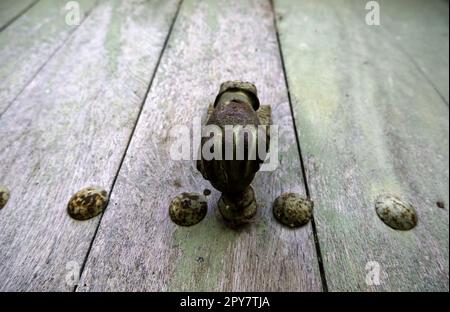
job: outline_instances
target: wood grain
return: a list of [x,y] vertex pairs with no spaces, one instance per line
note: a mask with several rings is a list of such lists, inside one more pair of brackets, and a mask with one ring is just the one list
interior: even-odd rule
[[[77,28],[77,25],[70,25],[66,24],[65,13],[66,15],[65,4],[69,1],[59,0],[41,0],[26,12],[12,24],[0,33],[0,117],[4,112],[31,81],[58,49]],[[80,17],[80,24],[96,4],[97,0],[80,0],[79,2],[82,13]]]
[[6,207],[0,211],[0,290],[72,290],[97,227],[99,217],[83,222],[71,219],[66,211],[68,200],[75,192],[86,186],[97,185],[109,191],[115,177],[170,27],[178,6],[178,1],[137,1],[104,1],[96,8],[76,32],[39,73],[0,119],[0,184],[8,187],[11,192],[11,197]]
[[[332,291],[353,290],[374,291],[378,290],[403,291],[448,291],[449,287],[449,212],[449,129],[448,108],[421,71],[390,39],[385,26],[369,26],[365,24],[365,1],[335,1],[331,2],[275,0],[278,27],[299,138],[306,167],[309,189],[315,204],[315,216],[328,287]],[[393,230],[384,224],[375,213],[374,200],[382,192],[398,193],[404,199],[412,202],[418,212],[419,224],[415,229],[405,232]],[[379,285],[370,285],[377,279],[370,278],[378,263],[380,270]],[[447,209],[437,208],[436,201],[442,201]],[[436,61],[438,66],[442,54]],[[444,48],[441,53],[448,55]]]
[[[272,217],[271,206],[274,199],[284,191],[305,193],[300,164],[274,26],[271,7],[268,1],[199,1],[189,0],[183,2],[166,51],[162,59],[113,191],[109,206],[104,215],[80,282],[79,291],[130,290],[134,291],[179,290],[234,290],[238,291],[273,290],[314,291],[322,290],[311,225],[293,231],[280,225]],[[259,212],[256,222],[240,230],[232,230],[224,225],[216,204],[219,194],[215,191],[208,197],[209,211],[205,219],[197,225],[185,228],[174,225],[168,217],[168,207],[172,198],[183,191],[198,192],[212,188],[197,171],[192,160],[180,161],[172,160],[169,152],[176,139],[170,135],[177,125],[190,126],[195,116],[205,116],[209,104],[213,102],[221,82],[227,80],[244,80],[254,82],[258,88],[261,102],[272,105],[273,122],[280,126],[280,164],[277,170],[270,172],[259,172],[253,183],[259,205]]]
[[401,49],[405,55],[413,62],[424,75],[427,80],[434,86],[436,90],[447,104],[449,103],[449,69],[449,2],[441,0],[431,0],[427,1],[415,0],[382,0],[380,2],[381,18],[381,22],[387,34],[393,42],[394,46]]
[[39,0],[2,0],[0,3],[0,31],[2,31],[7,27],[37,2]]

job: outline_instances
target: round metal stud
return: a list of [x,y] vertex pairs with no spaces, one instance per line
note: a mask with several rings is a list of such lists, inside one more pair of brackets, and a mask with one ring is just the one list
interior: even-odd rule
[[182,193],[174,198],[170,204],[169,209],[169,215],[172,221],[178,225],[183,226],[190,226],[194,225],[198,223],[206,216],[207,210],[207,202],[204,196],[196,193]]
[[406,202],[402,200],[397,196],[392,194],[382,194],[376,199],[375,206],[376,212],[382,221],[390,227],[397,230],[401,230],[405,231],[414,228],[417,224],[418,220],[416,212],[414,208],[411,204]]
[[10,193],[8,189],[5,187],[0,186],[0,209],[1,209],[6,206],[7,203],[10,197]]
[[108,197],[106,191],[102,189],[94,187],[88,187],[79,191],[73,195],[69,201],[68,208],[68,214],[73,218],[77,220],[86,220],[94,217],[100,214],[106,208],[108,201]]
[[308,223],[312,217],[314,203],[307,199],[302,197],[295,193],[284,193],[277,198],[274,202],[273,207],[273,213],[275,218],[281,223],[292,228],[299,227],[304,225]]

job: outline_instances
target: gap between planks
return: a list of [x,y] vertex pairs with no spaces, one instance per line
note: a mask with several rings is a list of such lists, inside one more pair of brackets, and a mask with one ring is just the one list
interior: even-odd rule
[[[333,8],[313,2],[277,1],[275,7],[280,16],[277,20],[281,32],[280,37],[285,57],[288,80],[291,84],[291,92],[297,123],[306,163],[310,190],[319,202],[316,218],[327,275],[328,287],[332,290],[415,290],[448,289],[448,216],[443,218],[434,207],[434,199],[443,197],[448,203],[448,154],[448,112],[432,87],[410,61],[388,40],[384,40],[384,46],[379,44],[387,34],[371,29],[351,27],[357,23],[365,21],[343,0]],[[413,231],[405,233],[396,232],[382,224],[372,209],[374,198],[382,191],[398,192],[413,201],[421,215],[419,226]],[[375,286],[365,282],[365,264],[371,260],[383,261],[383,283]],[[372,67],[365,67],[367,60],[376,53],[382,55],[390,50],[389,58],[382,58]],[[387,77],[400,82],[390,89],[391,80],[372,78]],[[321,16],[331,16],[328,23],[322,23]],[[349,38],[354,39],[353,46],[346,47]],[[338,161],[334,162],[329,155],[336,155]],[[335,185],[345,185],[347,189],[340,189]],[[446,149],[439,149],[440,144],[447,145]],[[352,70],[360,65],[361,71]],[[303,49],[297,42],[305,43]],[[363,48],[354,53],[355,47]],[[352,78],[359,83],[353,85]],[[383,97],[377,98],[381,90]],[[425,265],[416,266],[419,261]],[[315,102],[307,102],[312,97]]]
[[[139,111],[128,140],[119,165],[116,173],[113,179],[110,190],[109,195],[110,196],[114,190],[114,187],[121,169],[132,139],[134,134],[143,109],[144,105],[146,101],[161,61],[163,55],[166,48],[176,20],[182,4],[184,0],[180,0],[177,6],[177,8],[164,42],[163,46],[159,55],[156,65],[154,69],[149,83],[144,97],[139,108]],[[101,224],[104,213],[102,213],[97,224],[94,234],[92,238],[87,252],[82,264],[81,269],[79,275],[81,278],[87,261],[94,242]],[[73,292],[77,292],[78,284],[74,286]]]
[[[311,199],[310,193],[305,167],[302,151],[296,124],[296,120],[294,114],[290,90],[288,81],[283,53],[281,45],[277,22],[275,7],[273,1],[273,0],[269,1],[272,10],[273,16],[273,22],[277,40],[277,42],[280,58],[287,94],[293,124],[293,128],[300,162],[301,165],[302,177],[304,183],[306,194],[308,199]],[[314,237],[314,241],[317,257],[320,275],[322,284],[322,288],[324,292],[328,292],[327,280],[326,279],[326,273],[323,264],[322,258],[322,254],[316,226],[313,213],[311,220],[312,230]]]
[[[441,93],[436,85],[430,78],[417,62],[415,58],[404,49],[401,45],[396,43],[392,40],[392,45],[394,46],[406,56],[416,68],[435,91],[439,97],[440,97],[444,104],[449,105],[448,101],[447,101],[442,93]],[[388,35],[392,36],[391,34]]]
[[[36,77],[49,62],[65,45],[74,35],[79,28],[84,23],[91,13],[99,4],[99,0],[97,0],[93,6],[86,10],[83,16],[80,21],[80,24],[73,28],[69,33],[63,40],[47,58],[42,65],[40,65],[34,74],[25,82],[23,86],[10,102],[6,106],[0,113],[0,120],[7,110],[8,110],[12,107],[14,103],[24,91],[33,81]],[[21,15],[27,11],[32,7],[40,1],[38,0],[29,6],[27,10],[25,10]]]
[[0,26],[0,32],[1,32],[11,25],[13,23],[19,18],[36,4],[39,0],[36,0],[32,2],[20,11],[9,20],[4,25]]

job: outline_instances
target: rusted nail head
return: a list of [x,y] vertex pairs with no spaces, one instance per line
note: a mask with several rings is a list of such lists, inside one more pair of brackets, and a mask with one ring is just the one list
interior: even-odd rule
[[98,215],[103,212],[107,205],[108,201],[108,195],[106,191],[100,188],[94,187],[88,187],[83,189],[82,189],[73,195],[69,201],[67,209],[68,209],[68,214],[73,218],[77,220],[86,220],[94,217]]
[[171,202],[169,208],[169,215],[172,221],[178,225],[183,226],[189,226],[194,225],[198,223],[206,216],[207,210],[207,202],[204,196],[196,193],[182,193],[176,196]]
[[382,194],[376,199],[375,206],[376,212],[380,219],[387,225],[392,228],[397,230],[401,230],[405,231],[414,228],[417,224],[418,220],[416,212],[414,208],[411,204],[406,202],[401,199],[396,195],[390,194]]
[[0,209],[1,209],[6,206],[7,203],[10,197],[10,193],[8,189],[6,187],[0,186]]
[[304,198],[299,195],[295,193],[284,193],[277,198],[274,202],[273,207],[273,212],[274,216],[277,220],[283,224],[292,228],[302,226],[308,223],[312,217],[314,204],[311,200]]

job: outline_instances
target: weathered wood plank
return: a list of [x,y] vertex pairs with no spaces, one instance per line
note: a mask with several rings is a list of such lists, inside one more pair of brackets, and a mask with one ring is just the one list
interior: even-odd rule
[[[0,33],[0,117],[14,100],[24,89],[58,49],[76,29],[78,25],[67,25],[65,15],[69,12],[64,9],[67,1],[61,0],[41,0],[6,29]],[[96,4],[97,0],[78,0],[81,9],[80,24]]]
[[[365,21],[365,2],[344,0],[332,2],[277,0],[275,4],[279,32],[299,138],[305,163],[309,189],[315,204],[315,219],[324,262],[325,274],[330,291],[349,290],[448,291],[449,223],[448,209],[449,201],[449,129],[448,108],[414,64],[386,38],[386,31],[382,26],[366,26]],[[376,197],[383,192],[397,193],[414,204],[419,214],[419,224],[415,229],[405,232],[393,230],[384,224],[375,213],[374,204]],[[380,285],[369,285],[377,280],[367,273],[376,273],[377,264],[370,261],[376,261],[380,267]],[[442,200],[447,208],[442,210],[435,205]]]
[[[311,225],[297,230],[286,229],[274,221],[271,210],[272,201],[284,191],[304,192],[299,158],[273,21],[271,6],[267,1],[199,1],[189,0],[183,2],[167,50],[164,54],[112,194],[110,204],[104,215],[84,271],[78,290],[247,290],[306,290],[315,291],[322,290]],[[218,193],[214,191],[209,198],[209,213],[202,222],[192,227],[177,227],[168,216],[169,203],[173,197],[183,191],[202,192],[204,188],[213,189],[196,170],[193,161],[173,161],[168,150],[176,139],[169,132],[177,125],[190,125],[195,116],[205,115],[208,105],[213,102],[221,82],[236,79],[254,81],[259,89],[262,104],[272,104],[274,123],[280,125],[280,166],[275,172],[259,172],[253,184],[260,207],[257,221],[239,232],[225,226],[217,209]]]
[[0,184],[7,186],[11,191],[11,197],[6,207],[0,210],[0,290],[73,290],[71,277],[78,274],[98,225],[99,217],[84,222],[72,220],[66,212],[67,203],[72,194],[84,187],[91,185],[101,186],[109,191],[117,172],[174,16],[178,5],[178,1],[105,1],[95,9],[74,35],[35,78],[0,119]]
[[8,26],[16,19],[27,10],[35,4],[39,0],[2,0],[0,3],[0,31],[2,31]]
[[440,0],[431,0],[427,1],[415,0],[383,0],[379,2],[380,6],[381,20],[382,26],[403,51],[407,57],[411,58],[416,65],[424,74],[426,78],[431,82],[448,106],[449,97],[449,2]]

